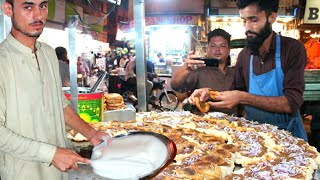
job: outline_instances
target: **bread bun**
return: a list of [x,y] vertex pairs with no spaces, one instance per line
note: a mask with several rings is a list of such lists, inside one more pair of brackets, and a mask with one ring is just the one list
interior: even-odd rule
[[125,107],[124,101],[122,96],[120,94],[116,93],[111,93],[109,94],[105,94],[104,97],[104,108],[105,112],[107,110],[113,110],[124,109]]
[[215,91],[211,91],[210,90],[209,95],[211,99],[215,99],[216,96],[219,95],[219,92]]
[[123,100],[123,98],[120,94],[116,93],[108,93],[110,94],[105,94],[104,97],[105,97],[107,101],[118,100]]
[[200,102],[200,101],[199,97],[195,97],[194,100],[195,98],[195,103],[197,107],[200,111],[200,112],[205,113],[207,113],[210,109],[210,105],[208,103],[204,102]]

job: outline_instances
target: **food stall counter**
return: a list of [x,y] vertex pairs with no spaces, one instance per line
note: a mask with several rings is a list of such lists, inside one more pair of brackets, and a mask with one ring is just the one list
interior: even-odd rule
[[314,70],[305,70],[304,74],[305,76],[305,91],[303,96],[304,100],[304,103],[301,108],[301,113],[304,114],[308,114],[310,115],[320,112],[320,70],[316,69],[312,69]]

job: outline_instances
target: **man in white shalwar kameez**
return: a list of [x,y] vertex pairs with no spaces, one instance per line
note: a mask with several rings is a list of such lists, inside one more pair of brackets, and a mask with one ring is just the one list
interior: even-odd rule
[[71,150],[67,149],[67,142],[65,136],[65,123],[85,136],[94,145],[98,145],[106,134],[95,130],[82,120],[71,108],[68,104],[62,92],[58,61],[54,49],[44,43],[36,42],[43,30],[48,14],[48,0],[7,0],[2,6],[4,13],[11,18],[12,24],[11,32],[4,41],[0,45],[0,170],[1,180],[59,180],[68,178],[67,172],[71,169],[77,170],[77,162],[89,163],[88,159],[83,158]]

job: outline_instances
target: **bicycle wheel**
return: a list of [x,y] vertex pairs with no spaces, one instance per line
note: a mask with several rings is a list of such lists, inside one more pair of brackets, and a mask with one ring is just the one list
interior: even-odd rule
[[171,101],[171,103],[168,99],[165,93],[166,92],[161,93],[160,98],[159,96],[159,100],[160,106],[161,106],[165,109],[168,109],[174,111],[176,109],[177,109],[179,103],[178,98],[174,92],[172,91],[167,91],[167,94],[169,98]]

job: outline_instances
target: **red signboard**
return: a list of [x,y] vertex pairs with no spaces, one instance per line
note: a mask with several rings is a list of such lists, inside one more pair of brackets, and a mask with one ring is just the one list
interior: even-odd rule
[[[204,14],[204,0],[146,0],[144,1],[145,5],[145,14],[147,18],[147,16],[164,15],[172,15],[177,14],[175,15],[182,14]],[[133,19],[133,7],[134,5],[133,0],[129,0],[129,11],[128,15],[129,19]]]
[[[185,25],[198,25],[199,16],[185,15],[180,15],[174,16],[159,16],[149,17],[145,17],[146,26],[155,25],[168,25],[172,24]],[[133,28],[134,26],[134,22],[132,19],[130,22],[130,27]]]
[[194,13],[203,14],[204,8],[204,0],[159,0],[145,0],[145,10],[146,14],[152,13],[153,14],[157,13],[155,14],[174,13]]

